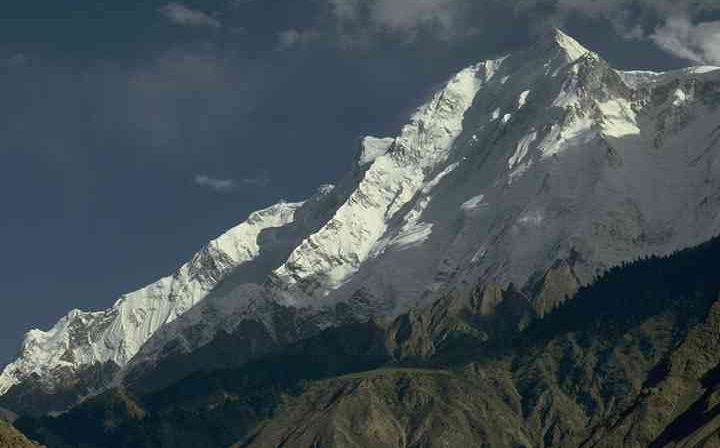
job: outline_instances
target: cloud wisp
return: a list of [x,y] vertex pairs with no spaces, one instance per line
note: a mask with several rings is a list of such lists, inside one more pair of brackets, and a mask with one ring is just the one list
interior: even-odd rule
[[267,174],[264,173],[260,175],[255,177],[247,177],[241,179],[241,183],[252,186],[256,186],[261,188],[265,188],[269,186],[271,182]]
[[237,188],[237,183],[232,179],[227,179],[217,178],[203,174],[199,174],[194,176],[194,183],[201,187],[207,188],[215,192],[222,193],[227,193],[233,191]]
[[651,37],[659,47],[676,56],[701,64],[720,65],[720,21],[707,22],[694,24],[688,16],[675,16],[667,20],[663,26],[657,28]]
[[265,188],[269,186],[271,182],[269,177],[265,173],[255,177],[248,177],[242,178],[238,181],[230,178],[221,178],[210,176],[206,174],[197,174],[194,178],[195,185],[220,193],[228,193],[237,190],[241,184],[250,187]]
[[204,12],[190,8],[180,3],[169,3],[159,8],[159,12],[169,21],[178,25],[197,27],[205,27],[218,28],[222,27],[221,22]]

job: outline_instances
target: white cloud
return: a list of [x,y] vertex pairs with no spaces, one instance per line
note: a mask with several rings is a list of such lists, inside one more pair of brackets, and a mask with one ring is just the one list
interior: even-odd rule
[[204,12],[192,9],[180,3],[168,3],[159,9],[160,13],[173,23],[180,25],[202,27],[210,27],[217,28],[221,27],[221,23],[216,19]]
[[651,38],[659,47],[676,56],[701,64],[720,64],[720,21],[697,23],[693,23],[688,16],[675,16],[667,20],[663,26],[657,28]]
[[195,184],[202,187],[205,187],[217,192],[224,193],[232,191],[236,188],[236,184],[234,180],[230,179],[226,179],[216,178],[203,174],[197,174],[194,179]]

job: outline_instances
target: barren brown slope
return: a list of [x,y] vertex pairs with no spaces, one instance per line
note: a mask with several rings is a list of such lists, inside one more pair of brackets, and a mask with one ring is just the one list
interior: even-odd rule
[[7,423],[0,419],[0,448],[27,448],[38,447],[31,442],[23,435],[8,423]]
[[[710,261],[718,255],[716,245],[700,248],[693,256],[686,252],[667,260],[651,259],[616,269],[552,315],[531,325],[506,353],[458,364],[454,368],[432,371],[413,369],[384,369],[312,383],[299,395],[287,398],[276,414],[236,446],[309,448],[330,447],[435,447],[458,446],[574,448],[580,446],[709,448],[717,445],[719,421],[720,303]],[[453,359],[458,359],[463,347],[455,346]],[[475,347],[466,346],[469,357]]]

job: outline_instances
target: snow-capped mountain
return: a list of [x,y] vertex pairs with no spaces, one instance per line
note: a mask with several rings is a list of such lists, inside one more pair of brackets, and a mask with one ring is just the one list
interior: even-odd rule
[[[243,322],[252,321],[263,327],[263,335],[279,345],[351,319],[389,321],[405,311],[425,306],[450,292],[469,295],[481,285],[520,290],[538,315],[543,315],[605,268],[645,255],[667,253],[702,242],[720,233],[720,71],[713,67],[698,67],[667,73],[614,71],[604,60],[558,30],[527,51],[474,65],[459,72],[412,116],[396,138],[364,138],[353,170],[334,188],[325,186],[307,203],[279,204],[259,212],[206,247],[174,275],[120,299],[110,310],[94,313],[72,312],[48,332],[33,330],[27,335],[19,357],[0,375],[0,395],[34,377],[52,391],[59,371],[71,373],[106,361],[118,366],[116,378],[151,369],[165,358],[190,353],[210,343],[219,334],[233,334]],[[477,309],[491,319],[501,297],[485,293]]]
[[32,330],[26,335],[18,359],[6,367],[0,378],[0,395],[31,375],[37,375],[51,387],[53,377],[64,370],[71,372],[82,367],[111,361],[119,366],[124,366],[155,331],[186,312],[207,295],[230,271],[257,257],[261,249],[259,237],[264,230],[286,226],[294,221],[296,211],[301,207],[302,203],[281,203],[252,214],[246,221],[209,243],[173,274],[139,290],[120,297],[110,309],[98,312],[87,312],[73,310],[48,331]]

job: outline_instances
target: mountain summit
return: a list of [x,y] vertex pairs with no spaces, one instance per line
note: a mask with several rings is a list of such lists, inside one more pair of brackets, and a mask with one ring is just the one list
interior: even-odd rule
[[[250,215],[248,220],[208,244],[174,274],[118,300],[112,308],[98,312],[72,311],[48,331],[29,331],[17,358],[0,375],[0,403],[28,413],[61,410],[87,395],[121,382],[133,387],[156,388],[198,370],[240,364],[329,328],[373,320],[390,329],[389,345],[400,355],[428,356],[456,330],[487,342],[547,314],[602,272],[623,262],[652,254],[665,254],[703,242],[720,233],[720,71],[709,66],[664,73],[619,71],[557,29],[527,51],[472,65],[455,74],[427,103],[418,108],[395,138],[364,137],[352,170],[334,186],[324,186],[306,202],[278,204]],[[234,341],[231,360],[210,356],[229,337]],[[424,315],[433,307],[443,306],[442,317]],[[396,322],[396,317],[412,310],[410,321]]]

